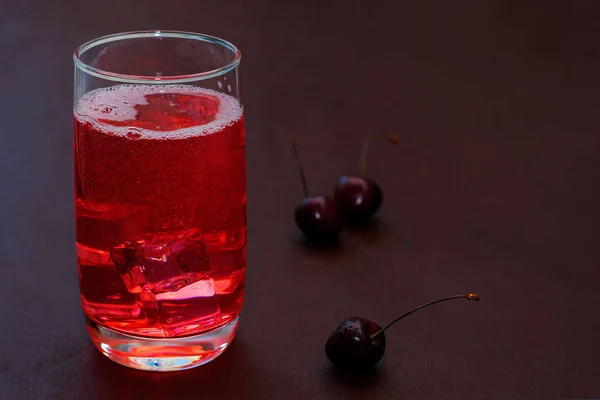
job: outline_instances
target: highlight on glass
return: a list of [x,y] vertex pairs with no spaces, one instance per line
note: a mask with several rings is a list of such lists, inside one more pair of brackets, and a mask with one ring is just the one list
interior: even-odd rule
[[171,31],[141,31],[104,36],[84,44],[75,50],[74,125],[74,157],[76,244],[81,300],[89,334],[96,347],[109,358],[121,364],[143,370],[170,371],[190,368],[210,361],[219,356],[233,340],[243,305],[246,265],[246,171],[244,121],[238,83],[239,50],[229,42],[208,35]]

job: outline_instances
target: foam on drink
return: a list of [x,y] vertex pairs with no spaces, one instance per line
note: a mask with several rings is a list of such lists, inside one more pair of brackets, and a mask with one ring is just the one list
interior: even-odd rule
[[[219,132],[238,121],[243,116],[243,109],[238,100],[231,96],[212,90],[186,85],[119,85],[87,92],[75,105],[74,113],[76,118],[82,122],[92,124],[94,128],[107,134],[127,137],[132,139],[173,140],[208,135]],[[161,93],[200,96],[207,96],[217,99],[219,103],[218,110],[213,120],[205,124],[173,130],[155,130],[144,128],[112,125],[109,121],[120,122],[135,120],[138,114],[135,106],[148,104],[147,96]]]

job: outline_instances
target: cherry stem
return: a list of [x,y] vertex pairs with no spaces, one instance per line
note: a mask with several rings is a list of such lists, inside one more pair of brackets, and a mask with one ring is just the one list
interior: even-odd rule
[[300,161],[297,146],[295,140],[292,140],[292,146],[295,157],[300,178],[302,183],[304,195],[305,197],[309,197],[309,194],[308,187],[305,175],[304,170]]
[[370,336],[371,339],[383,332],[400,320],[417,311],[423,308],[439,303],[451,300],[460,299],[464,299],[477,301],[481,301],[481,298],[476,294],[464,294],[451,296],[443,298],[423,304],[397,318],[380,330],[376,332]]
[[361,176],[366,176],[366,164],[367,154],[372,142],[379,139],[385,139],[396,146],[399,142],[396,136],[389,134],[376,134],[371,136],[366,139],[363,145],[360,162],[360,168]]

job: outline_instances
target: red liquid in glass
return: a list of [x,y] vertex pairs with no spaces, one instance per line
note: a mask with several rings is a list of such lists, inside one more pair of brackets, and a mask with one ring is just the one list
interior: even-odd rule
[[149,337],[174,337],[198,334],[223,325],[239,315],[243,302],[246,261],[246,198],[244,124],[241,107],[235,98],[212,91],[185,86],[143,86],[123,85],[88,93],[75,105],[75,191],[78,263],[82,304],[85,314],[96,323],[123,333]]

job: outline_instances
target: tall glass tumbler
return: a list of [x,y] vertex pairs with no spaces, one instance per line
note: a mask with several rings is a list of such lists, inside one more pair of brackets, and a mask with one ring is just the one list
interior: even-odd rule
[[246,261],[246,176],[244,122],[238,84],[239,50],[229,42],[207,35],[170,31],[141,31],[106,36],[88,42],[75,50],[74,148],[76,243],[81,299],[89,333],[94,344],[104,355],[121,364],[143,370],[173,371],[201,365],[219,356],[231,342],[236,331],[244,297]]

